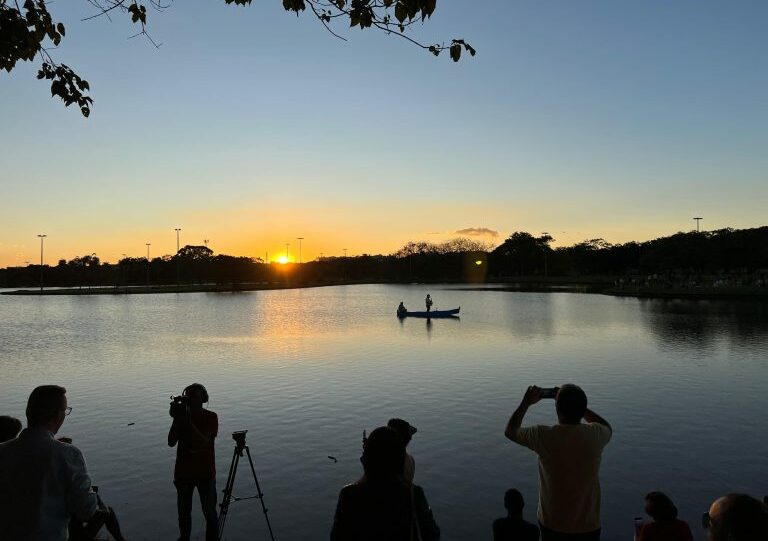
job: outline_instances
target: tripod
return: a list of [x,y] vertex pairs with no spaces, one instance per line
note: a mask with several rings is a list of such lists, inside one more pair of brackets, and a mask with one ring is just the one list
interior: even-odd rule
[[[241,431],[233,432],[232,436],[235,442],[235,447],[226,484],[223,490],[223,496],[218,521],[218,539],[222,541],[226,517],[231,502],[250,499],[259,499],[265,517],[271,540],[275,540],[269,519],[268,510],[265,506],[264,501],[251,456],[249,448],[245,442],[245,437],[247,431]],[[256,486],[257,494],[252,496],[244,497],[235,497],[232,493],[239,460],[243,455],[243,450],[246,453]]]

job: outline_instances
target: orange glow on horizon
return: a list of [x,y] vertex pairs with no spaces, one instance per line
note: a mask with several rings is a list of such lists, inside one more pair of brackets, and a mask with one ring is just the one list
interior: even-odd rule
[[283,255],[278,257],[277,262],[282,265],[284,265],[288,263],[288,259],[287,256]]

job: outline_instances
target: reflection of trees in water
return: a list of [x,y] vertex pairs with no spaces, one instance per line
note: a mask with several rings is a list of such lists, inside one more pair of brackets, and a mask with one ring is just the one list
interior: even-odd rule
[[663,347],[677,348],[681,345],[701,350],[712,350],[718,341],[726,339],[733,348],[749,347],[757,342],[768,339],[768,302],[744,302],[662,299],[641,299],[640,304],[643,320]]

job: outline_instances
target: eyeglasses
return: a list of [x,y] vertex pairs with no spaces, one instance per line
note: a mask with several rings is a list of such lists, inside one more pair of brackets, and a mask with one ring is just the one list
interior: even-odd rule
[[72,411],[72,407],[68,407],[64,409],[65,416],[68,416]]

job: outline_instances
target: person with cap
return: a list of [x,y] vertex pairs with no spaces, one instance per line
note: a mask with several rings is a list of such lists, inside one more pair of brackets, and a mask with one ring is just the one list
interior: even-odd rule
[[[409,444],[413,436],[417,431],[416,427],[412,426],[405,420],[397,418],[393,418],[388,421],[387,426],[393,429],[397,433],[405,448]],[[402,475],[404,480],[412,484],[415,474],[415,459],[406,451]]]
[[385,426],[377,428],[365,439],[361,461],[364,473],[360,480],[341,489],[330,534],[330,541],[412,541],[416,539],[423,541],[440,541],[440,531],[421,487],[405,482],[402,477],[405,449],[401,439],[394,429]]

